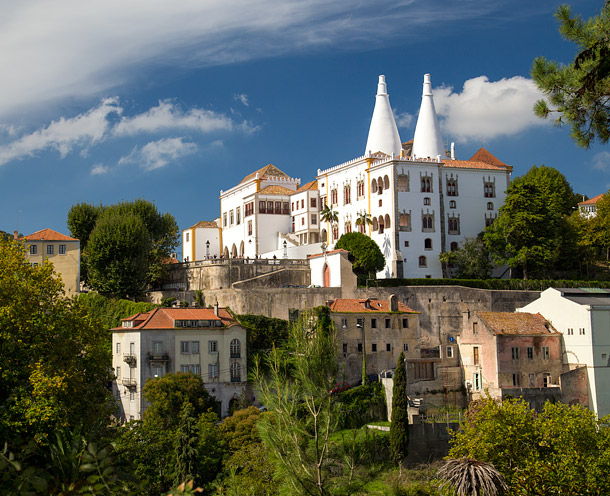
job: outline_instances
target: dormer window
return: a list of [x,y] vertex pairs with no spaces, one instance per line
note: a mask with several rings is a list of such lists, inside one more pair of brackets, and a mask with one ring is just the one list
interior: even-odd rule
[[124,328],[132,328],[133,326],[133,321],[123,321],[122,326]]

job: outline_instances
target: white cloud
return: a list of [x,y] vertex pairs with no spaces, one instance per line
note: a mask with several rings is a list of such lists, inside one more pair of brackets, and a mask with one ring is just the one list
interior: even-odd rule
[[233,96],[234,100],[241,102],[244,106],[248,107],[249,105],[248,97],[247,95],[242,93],[243,94],[237,94]]
[[606,172],[610,172],[610,152],[599,152],[593,156],[593,168],[599,170]]
[[225,115],[208,110],[195,108],[184,111],[169,100],[164,100],[159,102],[158,106],[152,108],[146,112],[130,117],[123,117],[113,130],[115,136],[130,136],[143,133],[153,133],[176,129],[185,130],[191,130],[203,133],[218,131],[230,131],[236,129],[251,131],[256,128],[247,122],[237,123]]
[[37,153],[49,150],[57,150],[63,159],[74,147],[95,144],[103,139],[111,124],[108,118],[111,114],[121,114],[122,110],[116,98],[109,98],[104,100],[97,106],[84,113],[72,118],[62,117],[43,128],[0,147],[0,166],[12,160],[19,160],[36,155]]
[[543,120],[535,116],[532,109],[535,101],[544,97],[532,80],[518,76],[507,78],[492,82],[484,75],[465,81],[461,93],[453,91],[452,87],[433,88],[434,100],[437,112],[442,118],[441,124],[447,137],[462,142],[472,139],[485,141],[496,137],[513,135],[535,126],[548,125],[548,121]]
[[411,128],[415,120],[415,116],[412,114],[406,112],[402,113],[398,113],[394,110],[396,123],[399,128]]
[[91,170],[90,174],[93,175],[101,175],[105,174],[109,171],[109,167],[99,163],[95,164]]
[[[441,0],[347,0],[339,2],[324,0],[182,0],[171,2],[164,0],[108,0],[93,2],[78,0],[33,0],[28,2],[3,2],[0,24],[0,66],[5,77],[0,79],[0,116],[23,114],[26,107],[48,108],[49,104],[67,98],[89,97],[106,93],[127,82],[146,81],[149,67],[171,69],[209,66],[333,47],[339,49],[380,46],[387,40],[420,36],[432,26],[439,31],[461,25],[468,20],[527,15],[527,8],[512,13],[501,0],[451,3]],[[370,26],[384,26],[378,30]]]
[[142,168],[148,171],[164,167],[170,163],[184,156],[191,155],[197,151],[197,147],[194,143],[188,142],[184,142],[182,138],[165,138],[148,143],[141,148],[136,146],[129,155],[122,157],[118,162],[119,165],[134,163],[139,165]]

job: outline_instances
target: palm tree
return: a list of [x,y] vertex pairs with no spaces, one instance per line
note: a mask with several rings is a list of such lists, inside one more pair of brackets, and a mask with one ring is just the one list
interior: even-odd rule
[[364,212],[360,212],[355,222],[356,227],[357,226],[365,226],[372,225],[373,222],[369,213]]
[[443,495],[445,488],[452,489],[453,494],[460,496],[495,496],[500,495],[508,489],[503,477],[491,464],[466,457],[456,459],[448,459],[436,474],[443,482],[440,488]]
[[320,217],[322,221],[328,222],[332,224],[334,224],[338,222],[338,213],[330,208],[327,204],[322,210],[320,214]]

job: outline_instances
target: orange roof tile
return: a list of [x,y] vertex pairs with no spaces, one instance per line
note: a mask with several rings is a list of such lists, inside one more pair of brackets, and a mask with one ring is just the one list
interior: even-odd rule
[[470,161],[487,163],[488,164],[497,166],[506,168],[508,165],[501,161],[487,150],[482,147],[468,160]]
[[140,313],[121,320],[122,322],[127,321],[134,321],[134,326],[130,328],[118,327],[111,329],[124,331],[131,330],[152,330],[175,329],[175,320],[200,320],[221,321],[224,326],[235,324],[235,320],[231,316],[225,308],[219,308],[219,315],[216,316],[213,309],[203,308],[156,308],[149,312]]
[[294,194],[302,192],[309,190],[317,190],[318,188],[317,180],[314,180],[302,186],[293,193]]
[[260,169],[246,176],[242,180],[239,184],[241,184],[255,178],[258,172],[259,179],[266,177],[280,177],[289,178],[289,176],[279,169],[272,164],[268,164]]
[[457,160],[445,159],[442,164],[446,167],[465,168],[470,169],[507,170],[511,166],[503,166],[495,165],[480,161],[462,160]]
[[199,222],[192,226],[187,229],[200,228],[217,228],[219,227],[216,221],[199,221]]
[[587,200],[578,203],[578,205],[593,205],[597,203],[604,195],[605,194],[600,194],[596,196]]
[[325,254],[328,255],[336,253],[341,253],[341,252],[345,253],[349,253],[349,251],[342,249],[337,249],[335,250],[327,251],[326,253],[322,252],[323,253],[312,254],[308,255],[308,258],[314,258],[322,256]]
[[[340,313],[366,313],[370,312],[375,313],[389,313],[389,301],[385,300],[371,299],[345,299],[339,298],[332,301],[333,302],[329,305],[331,312]],[[398,302],[398,312],[405,313],[420,313],[400,302]]]
[[264,188],[258,192],[258,194],[269,195],[276,195],[287,196],[294,194],[295,191],[285,187],[277,185],[271,185]]
[[490,331],[495,334],[508,335],[559,335],[552,325],[540,314],[524,313],[518,312],[514,313],[506,312],[477,312],[477,314],[484,322]]
[[25,239],[29,241],[37,240],[54,241],[79,241],[78,239],[70,237],[53,230],[46,228],[36,232],[19,239]]

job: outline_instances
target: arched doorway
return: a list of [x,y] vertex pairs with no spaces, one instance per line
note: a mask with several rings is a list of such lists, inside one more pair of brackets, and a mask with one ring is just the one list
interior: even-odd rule
[[240,255],[243,259],[245,252],[245,247],[243,239],[240,244]]
[[237,248],[235,244],[233,244],[231,251],[231,258],[236,258],[237,256]]
[[330,269],[329,267],[326,263],[323,268],[323,287],[330,287]]
[[225,246],[223,253],[223,258],[227,259],[229,258],[229,254],[228,247]]

